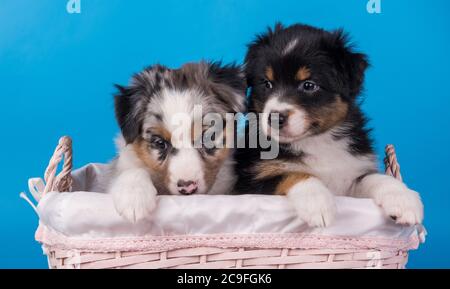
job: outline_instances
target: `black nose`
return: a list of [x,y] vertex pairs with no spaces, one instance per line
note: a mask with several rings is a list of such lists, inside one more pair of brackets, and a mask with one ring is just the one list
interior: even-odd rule
[[269,116],[268,121],[269,126],[273,126],[272,127],[278,122],[278,128],[280,129],[284,127],[287,123],[288,121],[289,113],[286,111],[272,111]]

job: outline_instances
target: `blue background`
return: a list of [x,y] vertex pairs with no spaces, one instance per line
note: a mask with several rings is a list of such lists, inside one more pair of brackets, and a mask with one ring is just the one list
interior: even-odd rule
[[368,54],[373,64],[367,75],[364,109],[372,119],[378,152],[381,156],[384,144],[392,143],[396,145],[406,182],[422,194],[426,210],[426,225],[429,232],[427,243],[411,254],[409,267],[450,267],[450,194],[448,186],[449,142],[449,114],[450,96],[447,88],[450,44],[450,2],[445,0],[428,1],[424,0],[382,0],[382,14],[369,14],[366,10],[367,0],[340,1],[330,0],[287,1],[251,0],[174,0],[156,1],[82,0],[82,14],[66,13],[66,0],[0,0],[0,120],[1,130],[0,153],[0,175],[2,191],[0,195],[0,267],[35,268],[46,268],[46,262],[39,245],[33,240],[37,219],[33,212],[18,196],[19,192],[27,189],[27,179],[32,176],[41,177],[58,138],[63,135],[70,135],[74,138],[75,166],[79,167],[89,162],[106,162],[114,156],[115,151],[112,139],[118,131],[113,115],[113,83],[126,84],[131,74],[152,63],[158,62],[176,67],[185,62],[205,58],[209,59],[241,62],[245,53],[247,43],[258,33],[279,20],[287,24],[302,22],[326,28],[344,27],[350,33],[360,49]]

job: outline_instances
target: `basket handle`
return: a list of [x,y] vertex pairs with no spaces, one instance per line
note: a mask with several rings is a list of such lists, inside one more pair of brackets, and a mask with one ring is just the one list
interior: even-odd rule
[[392,145],[387,145],[385,148],[385,153],[386,155],[384,159],[385,168],[385,172],[387,176],[388,175],[392,176],[401,181],[403,181],[400,171],[400,166],[398,162],[394,146]]
[[[60,192],[71,191],[72,185],[72,178],[71,174],[72,168],[72,141],[70,137],[66,136],[60,138],[58,145],[55,150],[53,155],[49,162],[47,169],[46,169],[44,178],[46,184],[42,196],[51,191]],[[64,159],[63,167],[61,172],[57,175],[56,174],[58,166],[63,159]]]

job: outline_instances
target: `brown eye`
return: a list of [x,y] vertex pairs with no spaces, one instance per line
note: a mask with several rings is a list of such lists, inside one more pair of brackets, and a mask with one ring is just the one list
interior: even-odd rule
[[304,81],[300,86],[300,90],[306,92],[314,92],[318,90],[320,88],[315,82],[311,81]]
[[152,136],[150,140],[151,147],[158,150],[162,151],[166,151],[169,147],[169,143],[161,137],[157,136]]
[[266,80],[265,83],[265,87],[268,89],[272,89],[273,87],[273,85],[270,81]]

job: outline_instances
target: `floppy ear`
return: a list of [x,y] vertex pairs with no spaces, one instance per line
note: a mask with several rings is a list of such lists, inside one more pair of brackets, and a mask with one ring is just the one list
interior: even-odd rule
[[355,98],[361,93],[365,77],[365,70],[370,66],[367,55],[360,53],[354,52],[349,36],[341,29],[332,32],[333,37],[331,45],[334,47],[334,57],[336,60],[338,68],[344,75],[348,84],[348,94],[351,98]]
[[245,77],[241,67],[235,64],[222,65],[220,62],[213,62],[208,64],[208,79],[213,82],[212,88],[218,95],[220,101],[228,107],[234,112],[244,112],[245,110],[246,87],[247,88]]
[[350,84],[350,95],[353,99],[360,94],[362,90],[365,77],[365,72],[369,65],[366,54],[359,53],[349,52],[347,57],[348,77]]
[[260,42],[264,41],[263,36],[259,36],[258,40],[255,41],[248,45],[248,50],[245,59],[244,63],[244,67],[247,84],[250,88],[251,87],[255,86],[256,82],[256,73],[259,62],[260,56],[259,58],[260,51],[264,45]]
[[229,86],[237,91],[241,92],[245,92],[246,88],[245,78],[241,67],[233,63],[227,65],[223,65],[219,62],[213,62],[209,64],[209,74],[212,80],[221,83],[225,84]]
[[137,90],[133,88],[125,87],[118,85],[114,85],[118,89],[118,93],[114,96],[115,102],[115,112],[117,120],[123,136],[127,144],[132,143],[141,133],[143,110],[142,106],[139,106],[140,97]]
[[269,26],[266,31],[262,33],[257,35],[253,41],[247,45],[248,48],[244,63],[245,63],[245,72],[247,79],[247,83],[249,87],[253,87],[255,84],[257,76],[255,74],[261,64],[261,58],[263,57],[265,48],[266,47],[270,46],[271,39],[278,33],[284,29],[285,29],[284,25],[280,22],[276,22],[273,28]]

